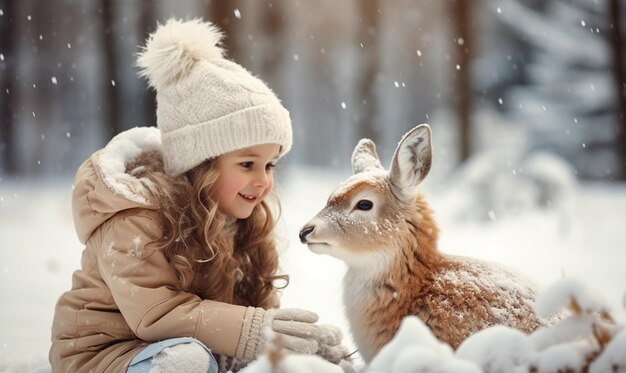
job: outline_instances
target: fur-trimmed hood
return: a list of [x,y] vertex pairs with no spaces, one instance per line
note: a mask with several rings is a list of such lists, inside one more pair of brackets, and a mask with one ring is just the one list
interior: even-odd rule
[[159,130],[153,127],[137,127],[118,134],[102,149],[96,152],[79,167],[75,177],[72,198],[72,210],[76,230],[81,242],[85,243],[96,229],[103,223],[117,213],[126,210],[136,208],[145,208],[155,210],[159,207],[155,197],[150,190],[149,185],[150,181],[144,178],[138,178],[127,172],[126,165],[131,162],[144,152],[161,150],[161,136]]

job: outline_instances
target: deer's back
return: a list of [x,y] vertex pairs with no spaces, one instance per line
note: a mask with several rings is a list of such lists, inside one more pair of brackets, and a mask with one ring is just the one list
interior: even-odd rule
[[534,284],[510,270],[496,264],[463,257],[447,257],[439,269],[431,274],[422,286],[420,298],[415,299],[410,313],[417,315],[429,326],[435,335],[455,348],[466,338],[478,331],[494,325],[506,325],[527,332],[531,332],[543,323],[534,314],[532,307],[537,291]]

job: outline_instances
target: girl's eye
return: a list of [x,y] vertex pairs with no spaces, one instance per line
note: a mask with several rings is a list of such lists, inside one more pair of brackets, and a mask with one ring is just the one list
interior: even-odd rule
[[356,205],[356,208],[360,210],[367,211],[371,210],[373,206],[373,202],[372,201],[363,199],[363,200],[358,201]]
[[266,166],[266,170],[268,171],[276,167],[276,165],[271,163],[268,163]]
[[243,168],[248,169],[252,168],[253,166],[253,162],[241,162],[240,164]]

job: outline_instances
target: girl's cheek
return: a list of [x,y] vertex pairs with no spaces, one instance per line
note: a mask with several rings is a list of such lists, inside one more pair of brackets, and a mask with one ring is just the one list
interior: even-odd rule
[[263,199],[272,191],[273,187],[273,177],[268,186],[264,192],[262,196],[262,200]]

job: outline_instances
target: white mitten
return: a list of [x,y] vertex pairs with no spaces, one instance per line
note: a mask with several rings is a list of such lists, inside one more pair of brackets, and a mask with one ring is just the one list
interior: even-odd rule
[[317,338],[319,347],[317,354],[326,360],[335,364],[339,363],[344,358],[349,355],[349,350],[345,346],[340,344],[343,336],[341,331],[338,327],[331,325],[319,325],[320,331],[319,337]]
[[263,331],[266,327],[275,333],[282,334],[282,342],[287,349],[298,353],[313,354],[318,351],[321,332],[320,326],[316,325],[318,315],[310,311],[298,309],[273,309],[265,310],[261,308],[248,307],[244,315],[242,331],[235,357],[240,359],[251,360],[264,351],[267,342],[266,335]]

